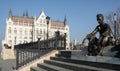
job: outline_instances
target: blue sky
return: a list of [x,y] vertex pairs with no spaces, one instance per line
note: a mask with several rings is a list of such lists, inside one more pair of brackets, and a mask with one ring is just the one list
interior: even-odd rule
[[85,36],[86,35],[92,31],[98,24],[96,20],[96,14],[101,13],[104,15],[108,15],[110,12],[114,12],[117,8],[120,8],[120,0],[0,0],[0,32],[0,44],[3,38],[4,39],[6,23],[6,18],[8,17],[8,13],[10,8],[12,9],[12,12],[14,16],[22,16],[24,11],[27,9],[30,17],[35,16],[39,17],[38,16],[43,9],[46,15],[51,17],[51,19],[63,21],[65,16],[67,17],[67,21],[70,28],[70,39],[72,40],[76,39],[77,41],[81,42]]

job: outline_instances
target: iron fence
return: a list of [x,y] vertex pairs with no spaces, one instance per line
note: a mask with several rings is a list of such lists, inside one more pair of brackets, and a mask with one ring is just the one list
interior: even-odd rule
[[43,50],[33,49],[19,49],[21,50],[17,49],[16,52],[17,50],[16,55],[16,69],[17,69],[22,66],[26,65],[30,62],[34,61],[35,59],[39,58],[47,53],[51,51],[52,50],[48,50],[42,49]]
[[29,43],[17,45],[15,46],[16,54],[16,65],[15,69],[19,69],[18,68],[27,64],[32,61],[37,60],[35,59],[39,58],[52,50],[57,50],[66,49],[66,35],[62,36],[58,36],[47,40],[38,41],[33,43]]

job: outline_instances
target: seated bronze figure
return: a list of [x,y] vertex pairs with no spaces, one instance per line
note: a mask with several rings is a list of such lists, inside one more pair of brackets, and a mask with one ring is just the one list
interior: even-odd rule
[[[98,55],[100,51],[102,48],[103,47],[105,46],[114,44],[114,39],[112,31],[109,25],[110,24],[104,23],[104,18],[102,14],[97,14],[96,17],[99,24],[94,30],[92,33],[88,34],[84,40],[83,41],[84,43],[85,39],[88,39],[89,40],[88,49],[88,55]],[[95,36],[98,31],[99,33],[99,37],[98,40]]]

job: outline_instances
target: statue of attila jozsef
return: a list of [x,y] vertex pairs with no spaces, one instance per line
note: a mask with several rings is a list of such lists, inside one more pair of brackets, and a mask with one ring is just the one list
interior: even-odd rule
[[[99,24],[94,30],[92,33],[88,34],[84,40],[83,39],[83,44],[86,38],[87,39],[89,40],[88,49],[88,55],[98,55],[102,47],[105,46],[112,44],[113,44],[114,40],[113,34],[109,25],[110,24],[104,23],[104,16],[102,14],[98,14],[96,15],[97,21]],[[96,38],[95,36],[98,31],[99,33],[99,38]]]

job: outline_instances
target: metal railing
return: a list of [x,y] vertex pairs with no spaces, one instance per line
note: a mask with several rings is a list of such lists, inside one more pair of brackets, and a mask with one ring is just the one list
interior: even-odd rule
[[32,61],[34,61],[34,60],[39,58],[49,52],[53,50],[57,50],[66,49],[66,35],[62,36],[58,36],[47,40],[38,41],[33,43],[22,44],[18,45],[15,46],[16,54],[16,65],[15,69],[19,69],[18,68],[27,64]]
[[21,50],[17,49],[16,56],[16,69],[17,69],[22,66],[26,65],[30,62],[34,61],[35,59],[39,58],[47,53],[51,51],[52,50],[48,50],[42,49],[43,50],[33,49],[19,49]]

